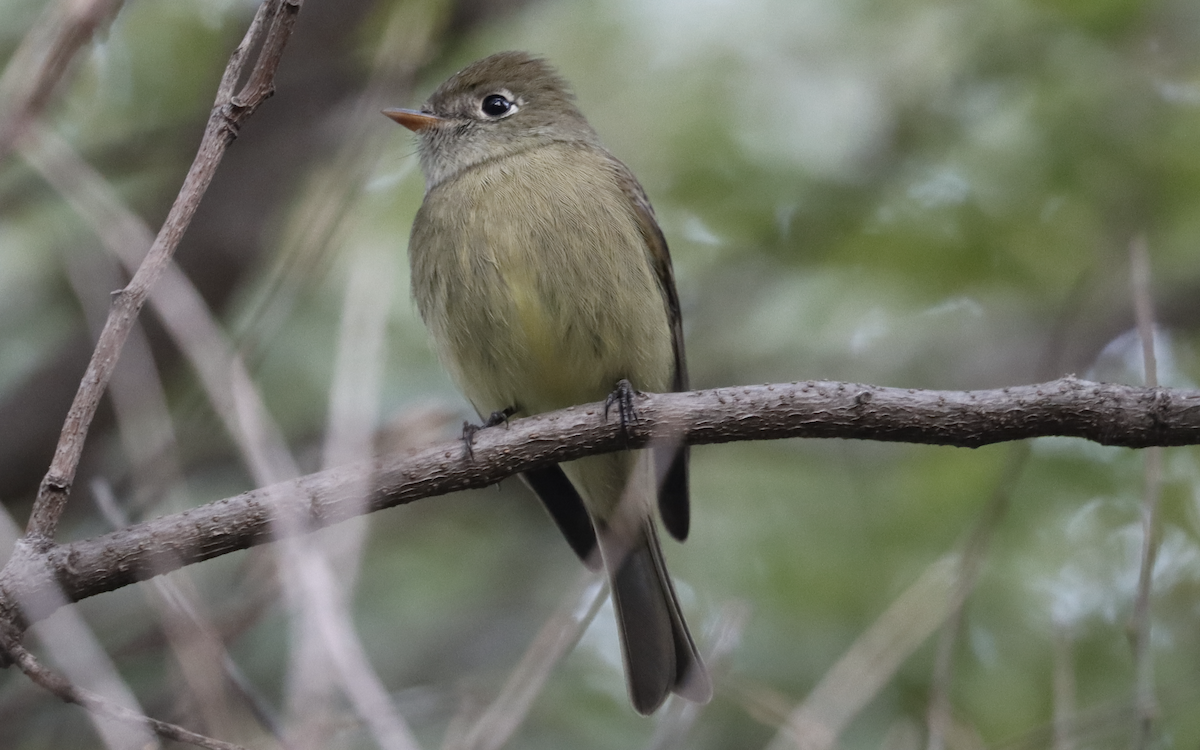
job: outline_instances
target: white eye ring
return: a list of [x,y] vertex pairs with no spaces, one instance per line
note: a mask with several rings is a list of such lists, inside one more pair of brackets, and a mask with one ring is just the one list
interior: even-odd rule
[[495,120],[510,116],[520,109],[511,92],[502,89],[485,95],[480,101],[479,110],[482,116],[488,119]]

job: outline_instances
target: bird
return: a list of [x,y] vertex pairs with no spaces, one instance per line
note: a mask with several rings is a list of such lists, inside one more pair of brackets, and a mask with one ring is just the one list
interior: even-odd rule
[[[578,107],[568,84],[543,57],[511,50],[477,60],[443,82],[419,109],[386,109],[383,114],[415,133],[426,188],[408,243],[413,297],[441,362],[487,426],[506,420],[603,400],[617,405],[621,420],[635,419],[633,393],[683,391],[688,388],[680,305],[667,244],[645,192],[628,167],[607,150]],[[711,700],[712,683],[683,616],[663,555],[653,510],[656,504],[667,532],[683,542],[690,526],[687,446],[663,443],[532,469],[522,475],[585,565],[606,570],[615,611],[630,701],[637,712],[649,716],[673,693],[698,704]]]

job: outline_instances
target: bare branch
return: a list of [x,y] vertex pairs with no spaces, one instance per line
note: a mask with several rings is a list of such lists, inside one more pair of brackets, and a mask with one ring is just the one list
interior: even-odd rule
[[952,558],[944,558],[931,564],[845,652],[800,705],[793,710],[768,746],[768,750],[786,750],[791,747],[813,750],[831,750],[850,721],[872,700],[900,666],[934,631],[950,612],[957,564]]
[[281,556],[281,560],[295,580],[289,583],[297,589],[292,598],[293,603],[304,607],[303,617],[305,626],[314,629],[348,699],[371,732],[372,737],[380,750],[420,750],[420,745],[406,722],[395,709],[382,682],[376,674],[356,633],[348,609],[339,595],[337,579],[323,554],[296,545],[284,545],[286,549]]
[[[288,685],[286,692],[287,712],[294,724],[292,745],[298,750],[328,747],[335,739],[330,713],[337,704],[332,695],[338,687],[338,672],[349,674],[363,649],[347,620],[344,602],[353,601],[368,527],[366,523],[347,523],[309,540],[306,550],[318,552],[328,561],[328,566],[301,566],[300,570],[279,565],[280,576],[297,576],[296,586],[303,586],[307,567],[317,567],[321,572],[309,585],[325,582],[324,571],[336,577],[336,581],[328,581],[333,590],[320,597],[304,597],[293,626]],[[391,273],[385,272],[389,261],[378,248],[367,246],[355,251],[347,281],[329,399],[329,412],[321,467],[327,468],[372,457],[386,347],[386,317],[392,301]],[[398,733],[381,723],[382,712],[362,716],[377,736],[387,737]],[[377,681],[373,678],[363,681],[355,678],[342,680],[347,690],[363,691],[363,686]],[[338,614],[331,613],[322,605],[326,600],[338,602]],[[329,635],[348,636],[347,643],[330,642]],[[369,485],[364,476],[361,495],[364,503]],[[359,706],[373,705],[377,699],[358,701]],[[339,669],[330,669],[331,660]]]
[[[120,352],[152,285],[165,270],[225,152],[243,122],[271,92],[263,82],[275,70],[299,8],[299,0],[265,0],[244,39],[234,53],[227,68],[197,155],[155,242],[127,287],[118,293],[64,425],[51,465],[41,484],[27,530],[32,544],[48,549],[71,488],[90,424],[117,362]],[[248,54],[266,26],[268,30],[247,85],[236,95],[231,94]]]
[[76,687],[71,682],[44,666],[10,634],[0,631],[0,645],[26,675],[40,686],[64,701],[79,705],[91,712],[118,721],[145,726],[162,738],[215,750],[245,750],[241,746],[200,735],[177,725],[147,717],[129,709],[111,702],[95,693]]
[[[61,667],[61,680],[103,697],[110,703],[137,715],[144,714],[137,698],[108,656],[77,608],[67,606],[60,592],[48,591],[43,595],[57,598],[62,611],[55,617],[33,624],[34,634],[46,653]],[[124,748],[158,748],[151,731],[144,723],[115,721],[104,715],[89,712],[89,717],[102,747],[112,750]],[[20,539],[18,526],[7,513],[0,509],[0,546],[13,548],[12,557],[45,574],[36,555],[29,555],[30,547]],[[15,633],[8,622],[0,625],[0,635]],[[3,640],[0,636],[0,653],[11,663],[11,656],[3,651]],[[30,674],[36,683],[37,675]]]
[[[1115,385],[1066,378],[1042,384],[983,391],[924,391],[832,382],[815,382],[751,386],[668,394],[639,394],[638,422],[624,425],[603,419],[603,403],[584,405],[519,420],[477,433],[469,459],[460,440],[336,468],[218,501],[202,507],[45,551],[45,563],[69,600],[76,601],[175,569],[269,541],[279,529],[312,530],[369,512],[431,496],[490,485],[521,471],[590,455],[644,446],[663,431],[693,445],[790,437],[849,438],[967,447],[1041,436],[1072,436],[1114,446],[1184,445],[1200,443],[1200,391]],[[55,582],[11,562],[0,574],[0,621],[23,622],[13,602],[42,602],[39,592]],[[35,607],[25,615],[34,621],[50,614]],[[363,477],[368,477],[369,498],[361,505]]]
[[[284,736],[278,720],[262,695],[251,687],[245,675],[225,648],[220,632],[202,608],[200,595],[184,570],[176,570],[172,576],[161,576],[151,581],[146,600],[158,612],[164,634],[174,654],[183,679],[195,697],[202,729],[210,731],[214,728],[236,726],[235,706],[240,706],[277,740]],[[115,528],[125,528],[130,522],[107,484],[99,480],[93,480],[92,487],[95,502],[103,517]],[[229,687],[237,691],[236,697],[226,694]]]
[[[53,547],[53,538],[72,485],[89,428],[101,398],[111,380],[122,349],[155,282],[164,273],[225,152],[245,120],[272,92],[272,81],[300,5],[300,0],[264,0],[244,39],[233,54],[222,79],[218,94],[196,157],[161,230],[127,287],[117,294],[66,420],[51,465],[41,484],[28,525],[27,536],[4,570],[18,579],[23,574],[44,580],[52,576],[34,574],[43,565],[42,554]],[[17,597],[6,606],[2,644],[8,657],[14,659],[28,676],[61,698],[82,705],[98,715],[145,724],[162,736],[206,747],[232,749],[238,746],[213,740],[167,723],[147,719],[136,712],[113,704],[44,669],[22,646],[11,627],[22,621],[16,602],[29,603]],[[24,102],[17,94],[18,117],[0,124],[0,148],[23,127],[37,107],[37,96],[48,95],[49,87],[43,92],[33,92]],[[249,53],[258,46],[257,61],[240,93],[233,94]],[[37,592],[41,602],[53,602],[52,585]],[[55,64],[64,68],[69,57]]]
[[0,79],[0,159],[4,158],[25,129],[46,107],[78,51],[89,42],[96,31],[113,17],[122,5],[122,0],[60,0],[47,8],[10,59]]
[[498,750],[504,746],[525,720],[535,700],[541,693],[554,667],[574,647],[607,598],[608,589],[597,573],[584,570],[564,593],[556,610],[545,622],[520,660],[514,668],[495,699],[469,729],[458,736],[448,732],[441,750]]
[[[293,478],[301,474],[248,371],[198,290],[173,260],[167,263],[149,296],[149,302],[177,346],[192,365],[209,400],[241,454],[246,466],[257,485],[265,485]],[[118,199],[112,186],[76,154],[66,142],[45,128],[30,127],[20,147],[24,158],[65,198],[132,275],[136,272],[154,238],[149,228]]]
[[[171,261],[148,298],[175,341],[195,368],[206,393],[241,452],[254,480],[262,486],[290,480],[301,474],[248,372],[192,284]],[[332,586],[318,585],[334,575],[318,550],[308,540],[302,547],[278,546],[284,561],[279,567],[302,634],[300,642],[316,648],[294,648],[293,653],[302,665],[311,662],[305,676],[337,677],[384,747],[415,747],[415,741],[400,717],[391,708],[379,679],[368,670],[343,602]],[[117,199],[111,187],[59,139],[45,129],[31,128],[21,147],[27,159],[87,219],[110,250],[133,272],[152,238],[147,227]],[[353,412],[333,423],[353,422],[360,437],[354,441],[359,460],[370,456],[372,402],[378,376],[370,376],[383,365],[378,353],[360,355],[341,369],[363,381],[340,388],[359,400],[334,399],[334,413]],[[382,342],[388,295],[386,291],[370,294],[348,294],[348,301],[374,300],[367,317],[377,322],[366,326],[363,314],[351,316],[343,341],[370,347],[363,329],[377,329],[375,339]],[[291,713],[304,721],[317,716],[311,693],[299,691],[296,700],[303,704]],[[369,253],[360,261],[359,286],[379,278]],[[344,584],[352,581],[358,563],[338,565]],[[303,723],[296,736],[314,747],[321,744]],[[285,527],[274,534],[278,537],[297,537],[308,529]],[[333,429],[330,440],[346,443],[347,429]],[[331,675],[322,655],[328,651],[338,669]],[[348,542],[340,552],[356,556],[357,542]],[[281,523],[294,523],[297,516],[278,519]],[[369,488],[363,477],[363,494]],[[308,627],[309,619],[320,626]]]

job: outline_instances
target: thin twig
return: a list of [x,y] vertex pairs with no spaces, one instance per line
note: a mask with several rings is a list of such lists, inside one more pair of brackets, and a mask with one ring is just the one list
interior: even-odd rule
[[[352,254],[346,287],[329,401],[329,413],[322,458],[323,469],[371,457],[373,449],[386,347],[387,313],[391,306],[394,255],[368,243]],[[332,697],[337,688],[337,674],[329,668],[327,656],[330,646],[319,628],[301,622],[289,653],[288,715],[294,718],[297,750],[328,747],[333,741],[330,711],[337,703]],[[341,601],[353,601],[367,529],[366,523],[349,523],[307,541],[309,549],[317,549],[328,560]],[[369,483],[364,476],[360,502],[367,502]],[[281,575],[298,575],[301,571],[280,570]]]
[[497,750],[505,745],[520,726],[556,665],[576,644],[607,598],[608,588],[595,572],[582,572],[564,594],[557,609],[545,622],[491,704],[471,727],[460,735],[447,735],[442,750]]
[[[206,394],[241,453],[254,480],[261,485],[276,485],[298,476],[300,472],[248,371],[192,284],[173,263],[168,263],[158,286],[151,293],[150,302],[172,336],[196,370]],[[33,130],[22,146],[26,157],[95,229],[105,245],[131,267],[136,267],[135,257],[149,235],[145,227],[117,198],[109,186],[62,141],[45,130]],[[287,543],[276,550],[290,562],[278,567],[286,577],[284,588],[294,611],[338,627],[322,626],[319,634],[353,634],[343,602],[333,591],[316,585],[325,577],[313,574],[295,577],[293,571],[319,564],[311,559],[320,552],[314,549],[291,549]],[[356,663],[360,668],[353,681],[347,680],[348,670],[334,672],[380,740],[398,747],[410,745],[411,734],[400,717],[378,697],[384,692],[377,676],[363,672],[364,660],[347,660],[362,649],[357,640],[336,645],[343,664]],[[276,536],[294,539],[309,530],[305,522],[294,515],[274,517]],[[164,571],[180,567],[163,558]],[[311,716],[316,710],[310,704],[303,709]],[[319,632],[302,625],[300,632]],[[321,640],[323,648],[331,647],[329,640]],[[389,741],[388,737],[403,737],[402,741]],[[295,653],[310,653],[303,647]]]
[[53,93],[61,84],[70,64],[80,49],[89,42],[98,29],[114,17],[122,4],[122,0],[60,0],[47,6],[9,61],[0,79],[0,161],[6,157],[26,126],[37,118],[50,102]]
[[[198,290],[175,263],[169,260],[149,297],[150,305],[196,373],[206,395],[238,449],[252,477],[260,487],[296,477],[300,473],[250,374]],[[140,218],[120,201],[113,187],[72,149],[69,144],[49,130],[33,126],[21,143],[22,155],[92,228],[106,248],[133,274],[137,270],[154,238]]]
[[957,565],[951,558],[944,558],[930,565],[851,646],[798,707],[793,710],[768,746],[768,750],[782,750],[793,747],[809,750],[832,750],[845,727],[875,696],[912,652],[929,637],[950,612]]
[[[55,617],[33,625],[34,635],[60,667],[66,681],[106,697],[111,702],[141,716],[143,712],[136,697],[105,652],[76,607],[66,607]],[[156,747],[152,731],[143,724],[114,721],[102,715],[89,712],[88,717],[103,747],[113,750],[137,747],[150,749]],[[46,573],[37,555],[27,555],[31,548],[20,539],[20,529],[7,512],[0,506],[0,547],[13,548],[13,557],[22,556],[30,569]],[[62,606],[66,603],[60,591],[52,590],[43,595],[56,599]],[[8,623],[0,623],[0,629],[5,633],[15,633]]]
[[[330,250],[346,233],[345,218],[360,201],[371,172],[379,169],[379,155],[384,149],[384,140],[395,138],[394,126],[379,115],[380,110],[407,96],[440,31],[454,4],[445,0],[434,2],[395,4],[381,34],[370,78],[344,114],[345,128],[337,149],[289,216],[275,260],[258,297],[234,327],[233,334],[250,359],[258,341],[271,341],[280,322],[288,319],[306,280],[321,275],[337,253]],[[415,170],[415,161],[405,160],[403,170]]]
[[[1136,720],[1134,748],[1143,750],[1149,746],[1158,714],[1151,637],[1150,598],[1159,540],[1158,510],[1162,481],[1162,448],[1150,447],[1144,455],[1144,483],[1141,513],[1143,538],[1136,596],[1128,627],[1132,645],[1135,675]],[[1157,387],[1158,381],[1154,339],[1155,334],[1149,253],[1145,237],[1137,237],[1130,244],[1131,284],[1137,325],[1142,347],[1146,387]]]
[[[50,546],[74,479],[90,424],[117,362],[122,347],[154,283],[162,275],[230,143],[236,138],[237,130],[270,93],[270,74],[274,73],[300,7],[300,0],[264,0],[244,39],[231,57],[197,155],[178,195],[150,251],[128,285],[118,293],[65,422],[51,465],[39,488],[26,532],[32,544],[44,550]],[[266,35],[247,85],[235,96],[233,92],[251,48],[257,44],[265,27]]]
[[[142,714],[136,698],[107,657],[79,613],[68,607],[58,618],[35,625],[36,634],[53,657],[60,663],[65,675],[51,671],[22,648],[16,631],[9,622],[0,623],[0,649],[35,683],[58,697],[86,708],[106,747],[115,748],[154,746],[152,733],[164,730],[170,737],[184,740],[194,734],[163,722],[155,722]],[[0,537],[6,542],[15,542],[14,556],[24,555],[30,569],[43,569],[42,560],[35,554],[28,557],[30,547],[17,537],[19,529],[7,514],[0,509]],[[54,591],[47,594],[65,604],[61,592]],[[217,741],[194,735],[208,741],[206,747]]]
[[[150,294],[149,302],[177,346],[196,370],[203,389],[241,453],[253,477],[262,485],[288,479],[299,473],[263,403],[260,394],[243,384],[240,400],[235,397],[233,383],[251,384],[251,377],[224,336],[219,324],[197,289],[172,260]],[[105,247],[133,274],[155,238],[148,226],[120,200],[115,189],[60,137],[35,123],[28,129],[19,146],[24,157],[94,231]],[[260,696],[247,695],[246,703],[259,721],[276,737],[281,737],[279,722]],[[220,660],[232,684],[245,694],[250,690],[248,682],[226,655]],[[164,601],[172,600],[163,590]]]
[[[135,493],[145,497],[154,494],[156,486],[177,487],[180,479],[180,467],[165,396],[141,325],[135,325],[125,346],[123,360],[110,383],[109,392],[121,437],[133,469]],[[191,617],[182,617],[182,607],[172,605],[187,598],[170,578],[158,577],[145,592],[158,616],[198,715],[195,729],[212,735],[237,726],[233,719],[236,708],[248,703],[231,701],[222,669],[231,660],[209,622],[201,620],[194,605],[186,607]],[[98,331],[106,313],[107,291],[120,285],[120,276],[115,259],[93,251],[69,256],[66,264],[70,280],[83,305],[88,323]],[[115,529],[130,525],[109,484],[96,478],[91,485],[97,504]],[[173,573],[176,580],[186,579],[186,570]]]
[[[73,482],[86,437],[100,399],[111,379],[121,351],[154,282],[163,274],[226,150],[236,136],[238,128],[271,93],[271,82],[300,5],[300,0],[265,0],[241,43],[230,59],[197,156],[158,236],[128,286],[117,295],[66,420],[49,469],[39,489],[23,543],[4,570],[18,577],[42,566],[41,554],[53,547],[53,538]],[[31,678],[65,700],[81,704],[93,712],[122,720],[143,722],[166,737],[214,748],[236,748],[163,722],[149,720],[79,688],[41,667],[8,630],[20,622],[19,596],[8,604],[2,644],[5,651]],[[233,94],[251,48],[259,47],[256,64],[240,94]],[[41,601],[55,600],[45,589],[39,595]],[[25,107],[19,117],[27,117],[31,108]],[[266,41],[259,41],[265,28]]]
[[[233,727],[231,697],[226,694],[226,684],[234,688],[247,711],[278,741],[284,737],[277,715],[263,695],[253,688],[245,675],[231,657],[216,627],[197,605],[199,599],[193,586],[184,587],[190,580],[181,576],[181,570],[170,577],[161,575],[152,581],[148,600],[163,622],[163,629],[180,665],[184,679],[196,697],[206,727]],[[96,479],[92,484],[92,491],[96,504],[105,520],[116,528],[125,528],[131,523],[106,483]]]
[[245,750],[242,746],[214,739],[191,731],[177,725],[148,717],[112,702],[94,693],[74,686],[71,682],[43,665],[10,634],[0,629],[0,644],[21,670],[37,684],[63,701],[80,705],[90,712],[125,723],[145,726],[164,739],[185,743],[213,750]]
[[[347,698],[371,733],[373,740],[383,750],[420,750],[420,745],[407,723],[394,707],[386,689],[372,667],[355,629],[343,596],[337,589],[337,581],[323,554],[305,549],[298,544],[284,545],[286,551],[282,559],[286,563],[285,582],[300,590],[289,597],[293,603],[299,601],[304,607],[301,617],[305,627],[312,627],[324,646],[330,663]],[[303,588],[294,585],[303,582]]]
[[[125,345],[122,361],[115,371],[108,390],[121,442],[130,465],[137,499],[146,500],[161,493],[162,488],[178,486],[182,475],[182,466],[177,451],[177,443],[167,404],[167,399],[146,334],[141,325],[135,325]],[[119,287],[123,278],[118,265],[113,259],[88,247],[86,252],[64,252],[66,275],[83,309],[85,320],[91,332],[98,335],[106,317],[110,290]],[[135,507],[143,504],[134,500]]]

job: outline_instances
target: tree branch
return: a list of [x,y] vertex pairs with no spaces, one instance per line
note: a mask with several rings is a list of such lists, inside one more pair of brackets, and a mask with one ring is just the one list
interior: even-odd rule
[[26,126],[40,115],[47,106],[79,50],[90,41],[95,32],[111,20],[123,4],[123,0],[60,0],[46,8],[36,24],[26,35],[17,51],[12,55],[0,78],[0,160],[4,159]]
[[[1105,445],[1139,448],[1153,445],[1174,446],[1200,443],[1200,391],[1101,384],[1069,377],[1041,384],[982,391],[929,391],[833,382],[812,382],[738,387],[670,394],[640,394],[636,400],[637,420],[624,428],[617,420],[606,420],[601,402],[518,420],[475,434],[472,459],[457,441],[331,469],[242,494],[94,538],[35,552],[25,544],[0,574],[0,621],[27,623],[47,616],[58,605],[43,593],[58,585],[68,601],[77,601],[191,564],[269,541],[278,529],[316,529],[365,513],[440,494],[490,485],[521,471],[590,455],[644,446],[656,438],[699,444],[796,437],[862,439],[966,447],[1044,436],[1080,437]],[[20,553],[44,555],[40,565],[23,565],[16,558]],[[364,483],[369,489],[368,502],[361,502]],[[23,614],[16,609],[18,600],[27,606]],[[282,516],[296,523],[277,523]]]
[[[299,9],[300,0],[265,0],[245,36],[233,54],[220,84],[218,95],[196,157],[155,242],[127,287],[118,293],[66,419],[51,465],[39,488],[26,533],[36,547],[49,548],[72,485],[89,426],[118,361],[121,350],[154,282],[163,274],[219,164],[241,125],[271,93],[270,82]],[[236,95],[234,91],[250,51],[266,33],[247,83]]]
[[[74,480],[87,434],[102,396],[110,382],[123,347],[155,282],[169,268],[171,259],[225,153],[244,121],[272,94],[274,77],[302,0],[263,0],[246,34],[233,53],[220,82],[216,99],[196,156],[163,225],[128,285],[117,294],[67,416],[50,466],[39,488],[24,539],[20,540],[0,577],[48,581],[54,573],[36,574],[45,564],[47,551],[57,549],[52,542]],[[149,720],[83,690],[41,667],[8,630],[23,621],[19,595],[0,604],[3,615],[0,649],[30,677],[62,699],[83,705],[91,712],[126,721],[143,722],[163,736],[208,747],[232,750],[238,746],[213,740],[166,723]],[[80,24],[62,23],[62,32],[33,87],[13,94],[10,86],[4,99],[15,106],[14,114],[0,117],[0,156],[43,104],[70,58],[115,3],[84,0]],[[53,582],[36,592],[44,603],[58,600]],[[256,58],[243,86],[238,90],[247,61],[257,48]],[[11,65],[4,80],[12,81],[23,66]]]
[[37,684],[63,701],[80,705],[94,714],[131,725],[145,727],[161,738],[213,750],[246,750],[242,746],[201,735],[174,724],[145,716],[128,708],[112,702],[100,695],[73,685],[69,680],[46,667],[39,661],[12,636],[0,630],[0,644],[21,670]]

